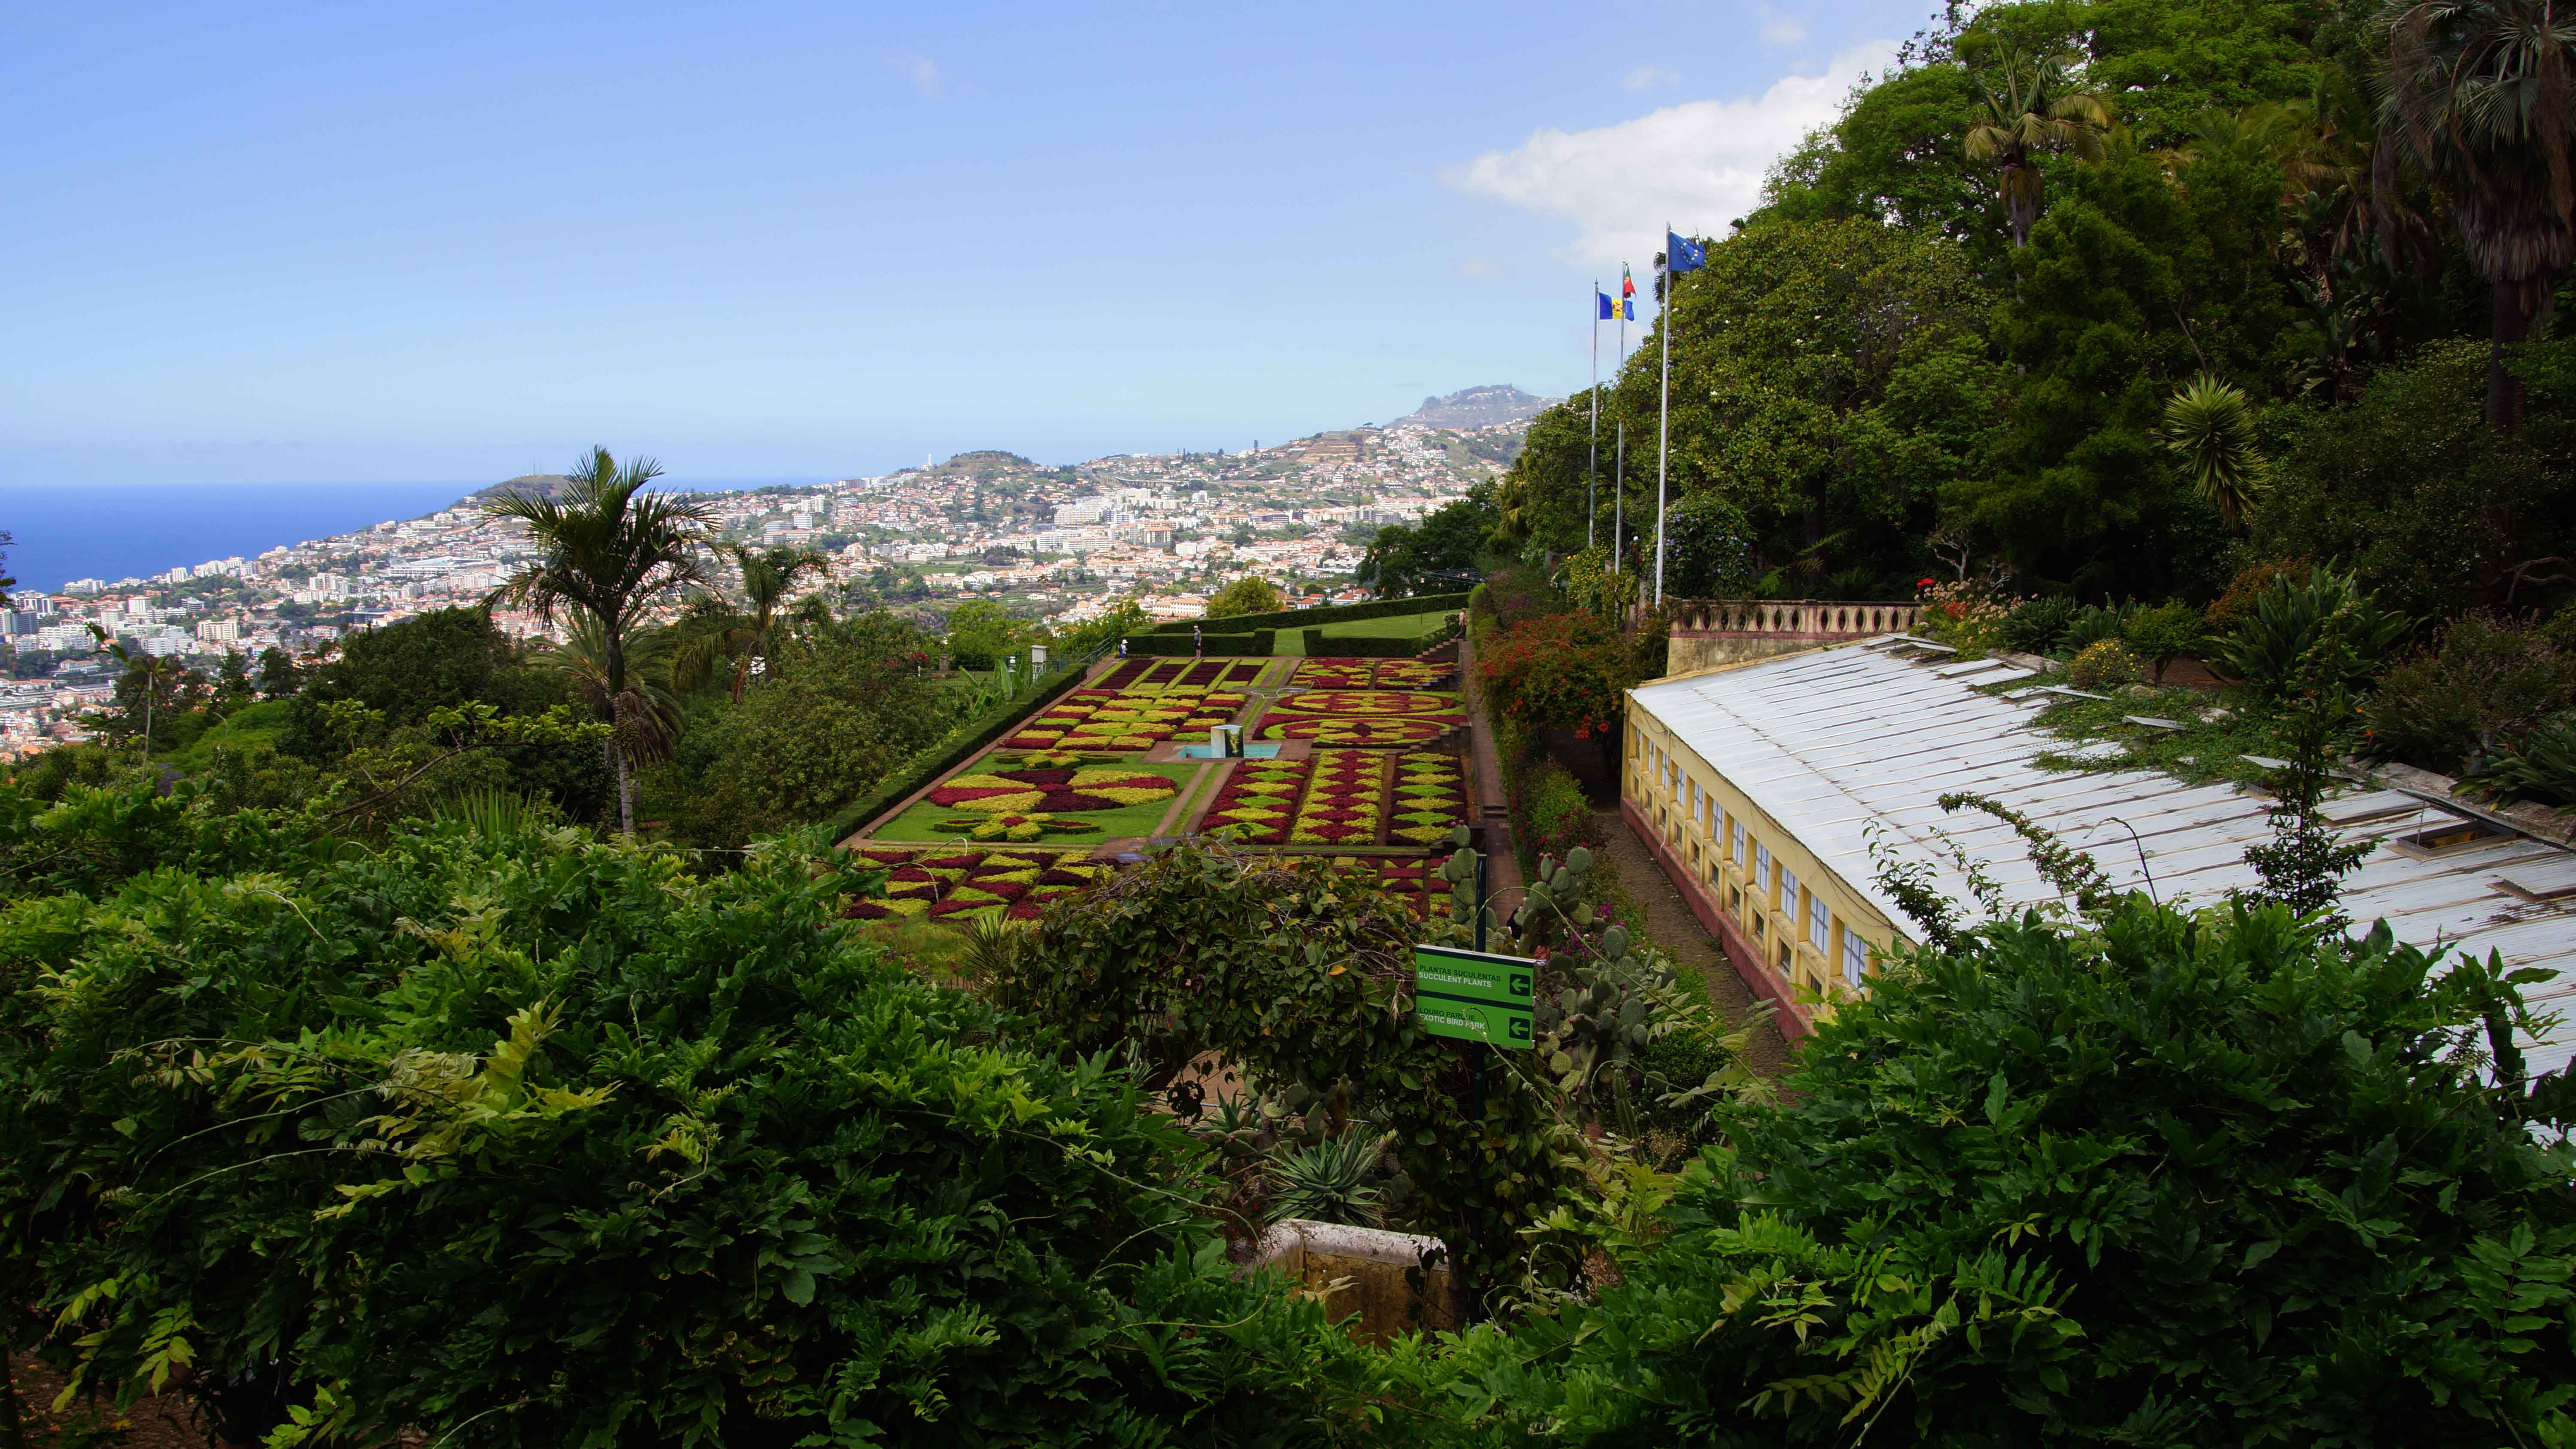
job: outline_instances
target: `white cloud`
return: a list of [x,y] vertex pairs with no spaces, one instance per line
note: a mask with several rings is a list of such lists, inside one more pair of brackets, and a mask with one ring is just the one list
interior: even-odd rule
[[1677,84],[1681,78],[1677,72],[1651,65],[1642,65],[1633,70],[1624,77],[1622,83],[1626,89],[1641,90],[1659,86]]
[[1755,207],[1771,162],[1836,115],[1840,104],[1862,73],[1883,68],[1894,58],[1894,41],[1871,41],[1837,56],[1820,76],[1785,76],[1757,97],[1685,102],[1615,125],[1574,132],[1542,128],[1512,150],[1490,152],[1444,170],[1441,179],[1455,188],[1570,221],[1575,225],[1574,257],[1606,263],[1633,262],[1642,271],[1662,245],[1660,224],[1667,221],[1685,233],[1723,237],[1730,223]]
[[944,99],[947,92],[948,78],[935,62],[919,53],[889,57],[888,64],[904,76],[921,98],[934,101]]
[[1781,46],[1793,45],[1805,40],[1807,33],[1805,27],[1795,19],[1775,16],[1767,20],[1759,32],[1761,39],[1770,45]]
[[1461,274],[1472,278],[1485,278],[1499,275],[1502,269],[1499,263],[1489,258],[1474,256],[1463,258],[1458,264],[1458,269]]

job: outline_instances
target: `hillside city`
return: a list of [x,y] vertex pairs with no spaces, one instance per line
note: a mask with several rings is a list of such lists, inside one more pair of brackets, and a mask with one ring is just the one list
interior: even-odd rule
[[[829,561],[828,577],[806,585],[845,607],[883,606],[928,615],[961,596],[985,597],[1050,626],[1076,625],[1131,597],[1158,621],[1198,617],[1215,586],[1251,574],[1296,594],[1357,599],[1350,575],[1376,528],[1415,520],[1498,476],[1519,453],[1528,420],[1550,402],[1507,386],[1481,386],[1437,399],[1391,424],[1328,432],[1238,453],[1121,454],[1055,468],[1003,451],[976,451],[880,476],[709,495],[725,542],[817,550]],[[211,675],[231,653],[252,661],[272,648],[306,661],[329,653],[345,633],[486,599],[528,555],[520,524],[486,518],[480,505],[496,492],[550,486],[554,475],[532,475],[497,485],[423,517],[119,580],[77,579],[50,593],[20,592],[0,618],[0,635],[15,652],[0,691],[0,758],[89,737],[81,716],[108,703],[119,668],[99,635],[132,653],[184,657]],[[505,608],[494,620],[522,639],[553,638],[561,626]]]
[[1944,0],[1907,39],[1902,11],[1693,5],[1624,47],[1625,13],[1332,7],[873,11],[744,3],[705,13],[417,19],[382,7],[48,8],[13,48],[37,125],[11,156],[20,374],[0,412],[20,512],[1,521],[0,742],[0,1449],[774,1449],[1235,1449],[1963,1449],[2576,1449],[2576,30],[2569,0]]

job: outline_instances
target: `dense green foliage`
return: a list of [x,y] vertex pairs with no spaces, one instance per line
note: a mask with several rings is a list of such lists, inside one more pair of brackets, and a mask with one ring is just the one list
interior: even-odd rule
[[1283,597],[1275,585],[1256,575],[1248,575],[1229,582],[1209,597],[1204,616],[1210,620],[1249,615],[1262,615],[1277,612],[1283,608]]
[[[2506,603],[2516,587],[2563,587],[2572,549],[2563,430],[2569,309],[2539,305],[2567,273],[2576,226],[2546,154],[2566,116],[2569,39],[2510,0],[2475,6],[2391,5],[2415,19],[2380,27],[2376,5],[2200,0],[2011,0],[1949,12],[1772,172],[1762,204],[1710,247],[1615,380],[1542,413],[1498,498],[1500,539],[1560,558],[1607,539],[1614,500],[1623,497],[1631,549],[1652,538],[1654,433],[1664,326],[1673,329],[1668,592],[1892,599],[1916,576],[2010,580],[2020,593],[2208,602],[2245,565],[2271,559],[2338,560],[2417,615]],[[2492,302],[2484,241],[2509,213],[2532,239],[2515,311]],[[2177,397],[2240,407],[2225,458],[2175,436]],[[2529,395],[2513,437],[2487,420],[2491,368],[2506,368]],[[1624,496],[1592,449],[1595,402],[1605,436],[1624,419],[1632,446]],[[2471,164],[2425,140],[2412,114],[2450,116],[2477,139]],[[2411,102],[2385,87],[2397,50],[2414,43],[2452,69],[2419,67]],[[2514,87],[2515,104],[2443,100],[2457,76]]]
[[2511,984],[2472,962],[2445,965],[2377,935],[2354,950],[2275,909],[2192,917],[2133,898],[2111,910],[2097,935],[2035,918],[2008,921],[1890,966],[1873,997],[1820,1024],[1780,1106],[1720,1105],[1725,1144],[1653,1192],[1671,1196],[1652,1219],[1603,1222],[1599,1231],[1630,1246],[1618,1287],[1512,1331],[1480,1330],[1425,1375],[1469,1403],[1484,1441],[1690,1444],[1839,1443],[1867,1429],[1907,1443],[2385,1443],[2469,1444],[2566,1442],[2576,1384],[2576,1155],[2534,1142],[2524,1118],[2549,1111],[2478,1074],[2487,1022],[2511,1017]]
[[1355,573],[1356,580],[1386,598],[1451,591],[1459,587],[1462,575],[1477,569],[1500,518],[1490,485],[1478,485],[1466,497],[1427,514],[1418,525],[1389,524],[1378,531]]
[[648,815],[664,817],[680,838],[699,845],[736,847],[752,837],[820,822],[873,789],[897,768],[947,733],[969,704],[966,696],[928,677],[931,640],[903,622],[880,612],[815,626],[774,644],[768,669],[738,705],[705,693],[693,703],[693,726],[679,738],[671,763],[646,771],[644,801]]
[[237,1441],[291,1418],[287,1441],[414,1428],[450,1444],[1313,1443],[1346,1427],[1321,1390],[1353,1352],[1313,1310],[1230,1271],[1192,1205],[1205,1188],[1179,1138],[1100,1057],[1057,1065],[1012,1050],[1006,1023],[969,999],[919,985],[839,927],[840,881],[784,847],[720,878],[693,879],[671,858],[539,831],[405,830],[366,854],[286,848],[248,816],[137,792],[82,804],[124,813],[156,846],[0,916],[0,1280],[64,1324],[55,1341],[83,1382],[124,1400],[184,1368],[259,1384],[228,1399]]

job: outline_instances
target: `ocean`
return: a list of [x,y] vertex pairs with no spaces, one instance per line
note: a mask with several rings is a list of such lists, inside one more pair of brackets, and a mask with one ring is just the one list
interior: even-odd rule
[[[55,590],[71,579],[138,577],[233,556],[252,557],[271,548],[327,537],[390,520],[405,520],[437,511],[496,480],[473,482],[307,484],[104,485],[66,488],[0,484],[0,527],[15,537],[0,570],[19,578],[22,589]],[[823,479],[689,480],[688,487],[722,492],[774,483],[812,484]]]

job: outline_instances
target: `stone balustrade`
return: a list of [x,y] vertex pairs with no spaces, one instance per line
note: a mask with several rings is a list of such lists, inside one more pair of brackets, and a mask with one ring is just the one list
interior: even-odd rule
[[1921,616],[1922,605],[1911,602],[1741,599],[1667,600],[1666,613],[1670,623],[1669,672],[1679,674],[1729,665],[1824,644],[1913,631]]

